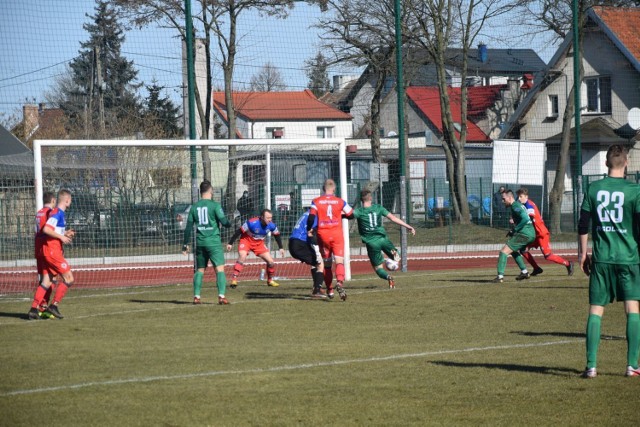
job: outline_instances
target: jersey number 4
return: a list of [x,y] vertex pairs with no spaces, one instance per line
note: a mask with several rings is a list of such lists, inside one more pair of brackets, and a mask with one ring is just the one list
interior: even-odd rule
[[[596,196],[598,202],[597,211],[598,216],[601,223],[611,222],[616,223],[621,223],[623,220],[624,192],[617,192],[599,191]],[[612,203],[612,207],[608,206]]]

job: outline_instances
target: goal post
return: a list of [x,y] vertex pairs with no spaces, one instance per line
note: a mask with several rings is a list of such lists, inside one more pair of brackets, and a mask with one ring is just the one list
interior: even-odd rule
[[[123,272],[140,270],[133,276],[139,285],[141,272],[143,283],[163,284],[163,275],[168,285],[179,277],[178,283],[189,283],[194,258],[179,255],[188,208],[191,204],[191,171],[190,148],[196,146],[198,151],[197,183],[204,179],[201,151],[206,148],[209,152],[214,200],[222,202],[226,214],[233,224],[233,230],[246,219],[246,213],[237,211],[236,202],[246,193],[254,203],[250,215],[257,215],[263,207],[272,210],[286,250],[292,227],[313,198],[320,194],[324,179],[332,178],[338,182],[340,196],[345,200],[353,199],[347,183],[346,148],[344,139],[237,139],[229,140],[34,140],[35,209],[41,209],[43,192],[70,189],[73,197],[67,221],[70,228],[80,227],[73,245],[65,252],[72,266],[91,274],[90,270],[117,272],[123,281],[127,280]],[[276,275],[282,278],[309,278],[309,267],[291,258],[287,252],[284,259],[276,257]],[[257,280],[264,265],[262,260],[250,257],[240,280]],[[346,279],[351,279],[349,241],[349,228],[344,218],[345,260]],[[226,266],[228,275],[238,254],[235,250],[226,254]],[[234,231],[223,230],[223,245]],[[90,280],[99,285],[100,278]],[[175,269],[186,270],[177,275]]]

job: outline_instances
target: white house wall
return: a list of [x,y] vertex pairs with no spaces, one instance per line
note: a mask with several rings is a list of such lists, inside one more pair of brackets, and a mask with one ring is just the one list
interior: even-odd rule
[[313,139],[317,139],[317,127],[333,127],[333,138],[350,138],[352,135],[352,126],[351,121],[347,120],[334,121],[328,120],[326,121],[294,122],[290,121],[258,122],[249,125],[250,129],[242,135],[252,135],[253,138],[267,138],[267,128],[284,128],[284,133],[283,138],[288,139],[294,138]]

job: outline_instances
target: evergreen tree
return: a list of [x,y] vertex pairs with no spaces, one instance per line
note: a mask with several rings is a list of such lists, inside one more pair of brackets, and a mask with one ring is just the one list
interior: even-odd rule
[[[152,84],[146,87],[149,94],[146,100],[145,123],[147,130],[150,124],[159,131],[158,138],[173,138],[179,136],[181,129],[179,125],[180,109],[166,96],[163,97],[161,92],[166,88],[159,85],[154,80]],[[153,136],[147,135],[148,139]]]
[[141,107],[135,91],[142,85],[136,83],[137,71],[134,67],[133,61],[129,61],[121,55],[121,48],[125,39],[123,27],[118,21],[115,9],[107,1],[97,0],[95,15],[89,17],[91,21],[82,26],[89,34],[89,40],[80,43],[79,55],[70,62],[71,76],[73,84],[61,106],[67,113],[84,131],[86,137],[105,136],[114,136],[123,132],[130,132],[136,129],[122,129],[119,121],[126,117],[131,124],[130,117],[140,117]]
[[307,86],[314,94],[317,97],[321,96],[330,91],[331,91],[331,84],[328,75],[328,69],[329,65],[322,52],[318,52],[314,58],[308,59],[305,63],[306,73],[309,80]]

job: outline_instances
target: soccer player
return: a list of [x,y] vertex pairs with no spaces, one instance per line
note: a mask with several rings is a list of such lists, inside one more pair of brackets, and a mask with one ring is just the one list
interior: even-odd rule
[[[604,313],[604,307],[615,300],[623,301],[626,315],[627,357],[626,376],[640,376],[638,364],[640,337],[640,312],[639,308],[640,292],[640,258],[638,252],[638,227],[640,219],[640,187],[627,181],[625,177],[625,169],[628,162],[626,150],[620,145],[611,145],[607,151],[606,162],[608,169],[608,176],[590,184],[582,204],[578,226],[579,240],[579,251],[578,256],[580,267],[589,277],[589,313],[586,328],[586,352],[587,366],[581,377],[588,378],[596,377],[597,356],[601,333],[601,320]],[[592,260],[587,257],[588,227],[591,220],[592,248]]]
[[226,286],[224,251],[220,234],[220,225],[231,228],[231,223],[226,217],[220,204],[212,200],[213,192],[211,183],[205,179],[200,185],[201,199],[193,205],[190,210],[184,234],[182,253],[186,256],[189,252],[193,225],[196,224],[196,271],[193,278],[194,299],[192,304],[201,304],[200,294],[205,271],[210,259],[216,271],[216,282],[218,290],[218,304],[223,305],[230,304],[225,296]]
[[569,276],[573,275],[574,270],[573,266],[573,262],[566,260],[560,256],[553,253],[550,246],[550,235],[549,231],[544,223],[537,206],[534,202],[529,199],[527,188],[521,187],[516,193],[518,197],[518,201],[524,205],[533,224],[536,234],[535,240],[525,248],[520,251],[523,256],[534,268],[530,276],[535,276],[543,273],[543,269],[539,267],[528,248],[540,248],[543,254],[544,258],[555,263],[563,265],[567,270]]
[[277,282],[273,280],[275,273],[275,264],[267,248],[264,243],[266,236],[271,232],[278,246],[282,258],[284,255],[284,251],[279,230],[276,225],[272,220],[272,212],[268,209],[263,209],[259,217],[251,218],[243,223],[241,227],[234,233],[227,245],[227,251],[231,250],[236,239],[241,236],[238,248],[239,257],[234,266],[230,287],[235,288],[238,283],[238,278],[243,269],[245,261],[250,251],[265,261],[267,273],[267,285],[273,287],[280,286]]
[[62,276],[62,282],[57,285],[52,305],[48,306],[45,312],[54,317],[62,319],[58,306],[68,290],[75,281],[70,266],[64,257],[63,244],[71,243],[73,235],[73,230],[66,230],[65,211],[71,204],[72,198],[70,191],[62,188],[58,193],[57,200],[57,207],[52,210],[46,223],[42,229],[45,239],[42,245],[42,252],[44,261],[42,282],[36,290],[28,316],[29,319],[37,319],[39,315],[38,309],[45,297],[47,291],[51,286],[51,279],[57,275]]
[[[36,213],[35,220],[35,230],[34,249],[38,278],[38,285],[42,284],[44,265],[42,247],[45,240],[45,235],[42,230],[48,219],[51,211],[56,207],[56,197],[54,193],[48,191],[43,194],[43,207]],[[49,304],[51,294],[55,286],[55,280],[52,280],[52,284],[47,291],[38,309],[40,313],[44,312]]]
[[302,262],[311,266],[311,274],[313,282],[312,298],[325,298],[326,296],[321,289],[324,279],[324,266],[315,234],[317,231],[317,218],[314,222],[313,233],[309,237],[306,228],[309,212],[307,209],[298,220],[289,239],[289,243],[288,248],[291,255]]
[[336,288],[342,301],[346,300],[347,296],[344,286],[345,273],[344,262],[344,243],[342,217],[351,218],[353,214],[353,209],[347,202],[335,195],[336,185],[333,179],[326,179],[323,188],[324,194],[316,198],[312,202],[307,223],[307,233],[311,236],[315,220],[317,220],[317,237],[324,264],[324,279],[328,297],[332,299],[334,294],[332,284],[333,279],[331,258],[333,255],[336,265]]
[[535,232],[530,218],[525,207],[519,201],[515,200],[513,190],[507,189],[502,194],[502,199],[508,214],[509,212],[515,228],[508,232],[509,239],[500,251],[497,266],[497,276],[493,281],[497,283],[502,283],[504,278],[504,274],[509,254],[513,257],[521,271],[520,275],[516,277],[516,280],[521,280],[528,279],[530,275],[527,270],[520,251],[525,248],[535,239]]
[[353,216],[357,219],[358,228],[362,242],[366,246],[368,257],[373,268],[379,277],[387,281],[391,289],[395,288],[395,283],[393,277],[387,273],[384,268],[384,258],[381,252],[384,252],[388,257],[398,261],[399,258],[397,249],[389,239],[382,223],[382,218],[385,217],[393,222],[406,228],[415,236],[415,229],[389,212],[382,206],[377,204],[373,204],[373,198],[370,190],[366,189],[361,191],[361,197],[362,207],[356,208]]

